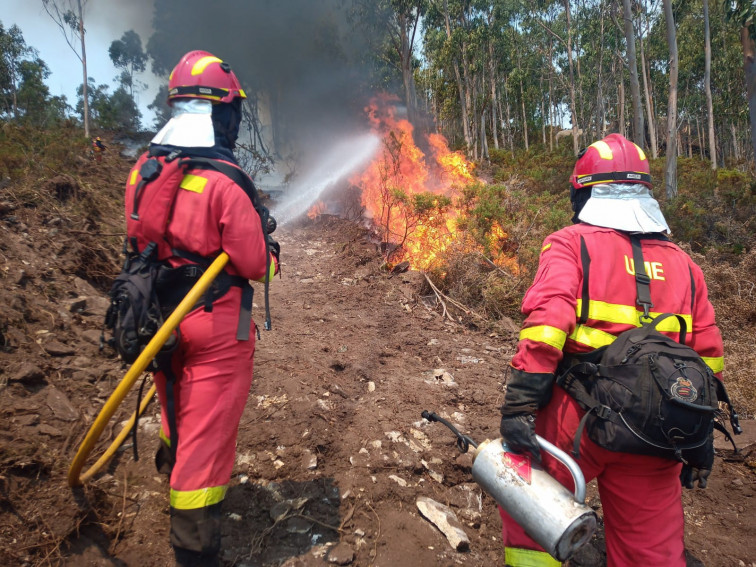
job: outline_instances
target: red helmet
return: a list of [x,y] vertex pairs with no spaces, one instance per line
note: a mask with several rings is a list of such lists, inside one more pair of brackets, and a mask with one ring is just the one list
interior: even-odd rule
[[638,146],[617,133],[609,135],[602,140],[595,142],[579,154],[570,179],[573,188],[578,189],[599,183],[626,182],[641,183],[651,187],[651,180],[649,163],[643,150]]
[[219,102],[227,103],[237,98],[247,98],[240,83],[228,64],[206,51],[191,51],[183,56],[171,73],[169,80],[169,89],[168,102],[180,98],[196,98]]

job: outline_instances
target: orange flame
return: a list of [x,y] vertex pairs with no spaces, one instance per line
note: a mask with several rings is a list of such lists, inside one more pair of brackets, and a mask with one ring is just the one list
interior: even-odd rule
[[318,199],[312,206],[307,213],[307,215],[310,219],[314,220],[318,218],[322,214],[326,211],[326,206],[324,202]]
[[406,260],[416,269],[427,269],[434,264],[438,256],[455,240],[458,211],[451,206],[446,209],[444,218],[439,216],[443,211],[435,209],[419,216],[412,200],[424,192],[439,196],[438,203],[444,198],[454,198],[458,187],[474,182],[473,166],[462,154],[450,151],[445,138],[439,134],[432,134],[426,139],[433,159],[429,160],[413,140],[413,126],[408,120],[397,116],[397,108],[392,103],[398,99],[389,95],[381,95],[374,98],[365,110],[374,131],[382,137],[382,150],[365,171],[350,180],[352,184],[361,188],[362,202],[368,214],[382,233],[384,243],[402,246],[386,253],[393,260]]

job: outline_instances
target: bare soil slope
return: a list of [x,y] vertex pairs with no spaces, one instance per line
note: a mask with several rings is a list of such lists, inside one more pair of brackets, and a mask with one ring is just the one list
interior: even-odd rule
[[[362,229],[333,217],[278,228],[283,257],[282,277],[270,288],[274,330],[263,332],[257,347],[255,379],[241,424],[236,464],[224,510],[224,564],[242,566],[390,565],[503,565],[499,518],[493,501],[472,483],[470,455],[460,455],[453,436],[442,424],[430,424],[419,417],[425,409],[441,414],[478,442],[497,434],[504,371],[516,344],[516,325],[500,336],[475,332],[443,316],[441,307],[419,295],[424,278],[418,273],[391,274],[381,270],[381,257]],[[0,198],[0,278],[0,565],[130,566],[149,567],[173,564],[168,537],[168,484],[155,470],[152,455],[157,443],[158,407],[153,401],[140,421],[138,462],[134,461],[130,438],[111,463],[80,490],[66,485],[67,469],[89,426],[125,372],[111,351],[98,349],[108,269],[117,274],[117,245],[101,236],[121,223],[116,215],[84,223],[72,213],[19,208]],[[748,420],[738,456],[719,439],[715,469],[707,490],[684,491],[689,565],[756,565],[756,429]],[[470,540],[469,551],[454,551],[440,531],[420,515],[416,503],[421,495],[452,507]],[[90,181],[117,195],[129,163],[111,154],[100,168],[83,168]],[[90,463],[115,435],[136,404],[136,387],[106,431]],[[571,565],[603,565],[604,559],[600,533]],[[256,292],[255,320],[263,322],[262,287]],[[593,486],[588,501],[601,514]]]

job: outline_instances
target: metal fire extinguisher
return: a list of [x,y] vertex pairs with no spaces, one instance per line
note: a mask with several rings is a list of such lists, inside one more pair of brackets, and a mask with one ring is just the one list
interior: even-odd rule
[[596,513],[585,504],[586,487],[584,477],[577,463],[563,451],[539,436],[536,436],[540,447],[565,465],[573,476],[575,487],[575,494],[570,492],[546,472],[539,463],[530,461],[530,456],[512,453],[502,439],[486,440],[478,446],[472,439],[463,435],[447,421],[433,413],[424,410],[421,416],[430,421],[437,421],[447,426],[457,437],[457,446],[462,453],[466,453],[470,445],[475,448],[472,471],[473,478],[542,548],[559,561],[566,561],[582,546],[590,540],[597,527]]

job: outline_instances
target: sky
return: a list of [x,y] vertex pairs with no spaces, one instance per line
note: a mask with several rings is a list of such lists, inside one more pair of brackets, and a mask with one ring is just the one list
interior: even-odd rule
[[[284,180],[317,168],[330,146],[370,129],[364,109],[374,94],[371,47],[381,26],[371,27],[351,19],[355,7],[350,0],[107,0],[84,0],[88,75],[98,85],[107,84],[113,93],[119,72],[109,59],[108,50],[112,42],[121,38],[126,31],[135,30],[144,45],[150,40],[151,56],[147,71],[135,78],[152,86],[137,97],[144,129],[154,129],[154,114],[148,109],[165,77],[157,78],[150,72],[153,66],[166,74],[188,50],[206,50],[229,63],[247,91],[252,106],[258,113],[255,141],[262,140],[259,148],[275,160],[278,175]],[[65,95],[71,107],[77,103],[76,89],[82,82],[82,66],[56,22],[45,11],[42,0],[0,0],[0,20],[6,29],[15,24],[21,29],[26,44],[35,48],[52,73],[46,81],[52,95]],[[61,7],[75,5],[77,0],[50,0]]]
[[[41,0],[0,0],[0,21],[6,30],[14,24],[21,29],[26,45],[38,50],[40,58],[46,63],[51,73],[46,82],[52,95],[65,95],[72,108],[76,105],[76,90],[83,80],[83,70],[80,60],[68,45],[61,29],[46,12]],[[86,31],[87,73],[98,84],[109,84],[111,94],[117,87],[115,80],[119,73],[110,60],[108,50],[112,41],[120,39],[125,31],[134,30],[139,34],[144,45],[151,34],[150,28],[152,0],[127,0],[103,3],[96,0],[91,0],[86,5],[84,15]],[[154,99],[159,81],[147,68],[146,72],[137,75],[137,79],[150,85],[147,90],[137,95],[143,126],[152,126],[154,115],[147,107]]]

